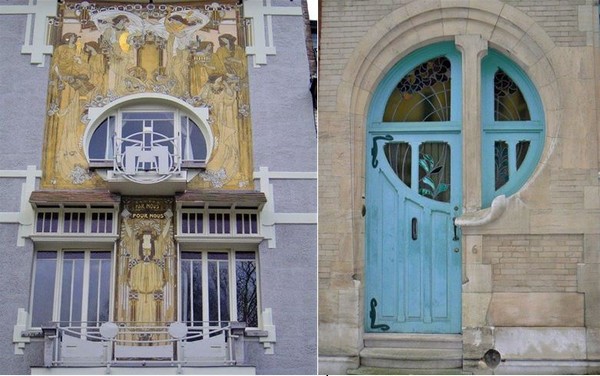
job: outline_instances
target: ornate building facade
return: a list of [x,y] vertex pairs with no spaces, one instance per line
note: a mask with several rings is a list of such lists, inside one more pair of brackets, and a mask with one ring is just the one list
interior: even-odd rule
[[0,209],[0,227],[5,263],[2,313],[5,318],[0,357],[7,373],[55,374],[96,372],[113,373],[131,372],[131,367],[143,367],[143,373],[316,373],[316,136],[312,104],[306,2],[284,1],[79,2],[44,0],[34,3],[15,1],[0,5],[0,24],[3,73],[0,77],[2,151],[0,182],[5,200]]
[[600,265],[599,118],[600,100],[600,44],[598,3],[590,0],[556,1],[441,0],[353,1],[323,0],[320,5],[319,104],[319,367],[321,373],[390,374],[410,371],[418,373],[597,373],[600,366]]

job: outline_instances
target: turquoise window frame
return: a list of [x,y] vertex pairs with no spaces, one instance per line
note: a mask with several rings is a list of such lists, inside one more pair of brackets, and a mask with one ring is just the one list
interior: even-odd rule
[[[490,49],[487,55],[482,61],[481,99],[482,107],[482,142],[481,146],[482,154],[482,208],[489,207],[494,198],[500,195],[508,196],[517,192],[531,176],[539,162],[544,145],[545,135],[545,123],[542,103],[537,90],[527,75],[518,65],[496,50]],[[511,78],[520,89],[529,109],[530,121],[495,121],[494,116],[494,76],[499,68]],[[506,141],[509,145],[509,180],[499,189],[495,190],[495,169],[494,146],[495,141]],[[516,168],[516,154],[514,145],[520,141],[530,141],[530,145],[526,156],[518,170]]]
[[[387,132],[402,131],[418,131],[422,130],[446,132],[460,132],[462,128],[462,65],[461,56],[453,41],[436,43],[419,49],[409,54],[389,70],[377,87],[372,99],[367,119],[368,131],[382,134]],[[399,81],[419,65],[431,59],[442,56],[447,58],[451,65],[451,94],[450,121],[412,122],[382,122],[388,100]]]

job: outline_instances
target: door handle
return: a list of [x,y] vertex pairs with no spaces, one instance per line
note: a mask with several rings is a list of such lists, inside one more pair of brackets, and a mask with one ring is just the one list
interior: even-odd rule
[[457,228],[456,221],[456,217],[453,217],[452,222],[453,224],[454,236],[452,240],[454,241],[458,241],[459,239],[457,235]]
[[411,234],[412,240],[417,240],[418,236],[417,219],[418,218],[413,217],[411,221]]

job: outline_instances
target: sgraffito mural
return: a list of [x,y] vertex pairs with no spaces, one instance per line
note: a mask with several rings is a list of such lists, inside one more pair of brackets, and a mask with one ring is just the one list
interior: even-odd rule
[[149,325],[176,321],[176,250],[173,229],[173,198],[124,197],[122,204],[120,238],[118,245],[117,264],[116,308],[115,317],[116,321]]
[[103,107],[120,98],[134,94],[161,93],[181,99],[192,106],[209,108],[209,125],[214,136],[212,152],[204,170],[188,184],[188,188],[240,188],[250,185],[252,172],[247,61],[244,49],[244,29],[239,7],[235,1],[220,2],[187,2],[183,4],[115,4],[79,2],[61,2],[57,18],[52,20],[51,29],[55,44],[50,70],[42,188],[68,189],[105,187],[105,182],[89,165],[85,154],[86,142],[83,138],[89,123],[88,111],[90,107]]

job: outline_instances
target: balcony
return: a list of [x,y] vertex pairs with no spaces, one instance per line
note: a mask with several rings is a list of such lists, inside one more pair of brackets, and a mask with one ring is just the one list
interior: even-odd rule
[[118,323],[108,322],[100,324],[95,322],[68,323],[54,323],[50,326],[43,328],[44,338],[44,368],[32,368],[32,374],[62,374],[75,372],[94,373],[94,368],[99,372],[112,374],[131,373],[131,368],[144,367],[143,373],[175,374],[185,371],[186,374],[224,373],[231,374],[254,374],[254,367],[244,364],[244,334],[245,324],[236,322],[211,322],[188,323],[176,322],[166,325],[155,325],[135,323]]

